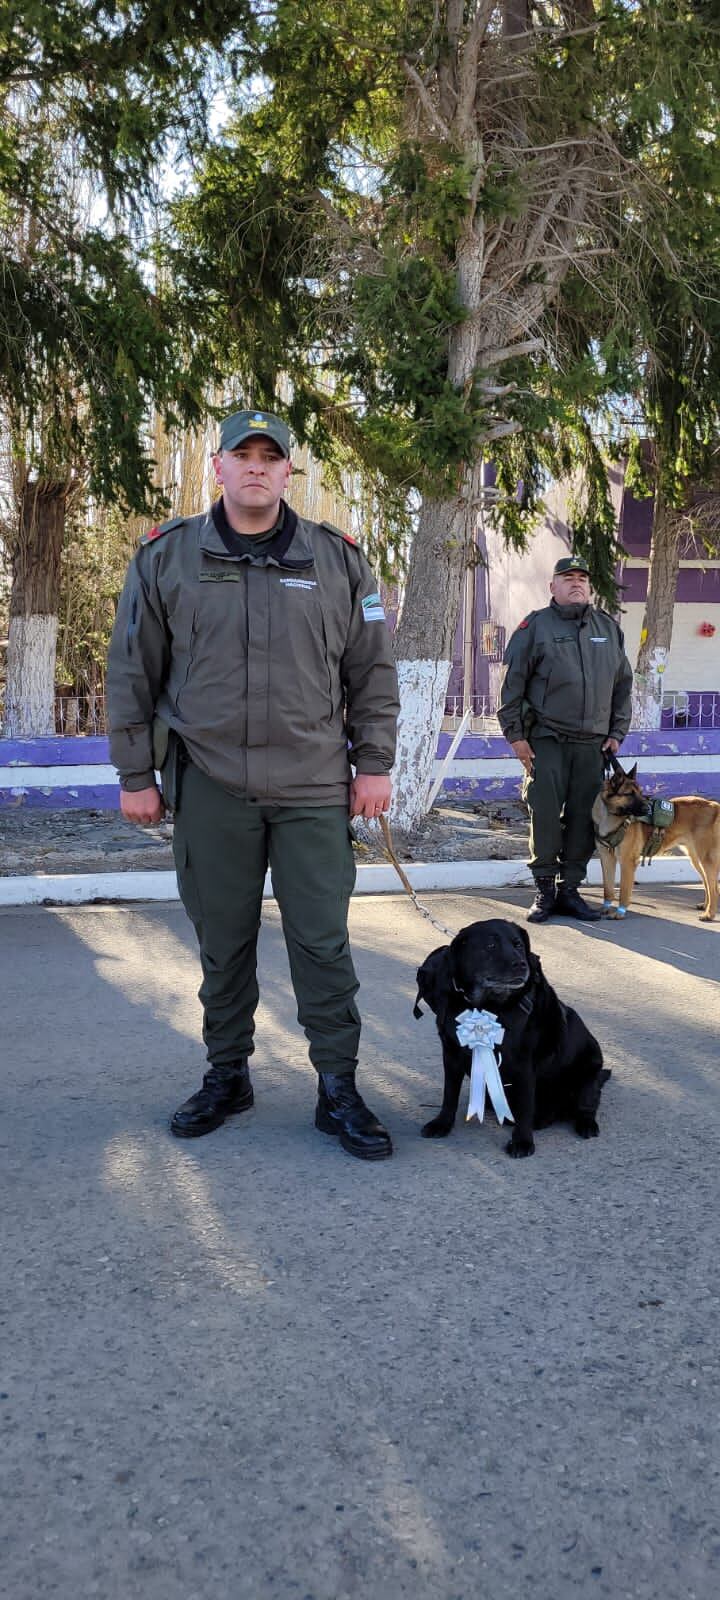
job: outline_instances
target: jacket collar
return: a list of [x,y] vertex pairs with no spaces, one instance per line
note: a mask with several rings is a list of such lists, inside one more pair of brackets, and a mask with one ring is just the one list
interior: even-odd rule
[[553,598],[550,603],[550,609],[564,620],[584,621],[587,615],[589,616],[591,609],[589,603],[580,604],[576,603],[564,605],[559,605]]
[[314,565],[314,553],[304,525],[292,508],[282,501],[284,513],[282,523],[271,544],[254,559],[251,553],[245,555],[230,555],[213,520],[212,509],[208,511],[201,524],[199,534],[200,549],[214,557],[230,561],[245,561],[252,565],[274,565],[291,570],[301,570]]

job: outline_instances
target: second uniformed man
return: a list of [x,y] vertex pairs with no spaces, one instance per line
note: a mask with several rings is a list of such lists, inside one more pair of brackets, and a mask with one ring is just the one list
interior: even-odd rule
[[319,1080],[315,1124],[359,1158],[375,1160],[392,1155],[391,1137],[363,1102],[355,1083],[360,1023],[355,997],[358,986],[348,942],[347,913],[355,874],[348,815],[376,817],[389,808],[398,705],[396,676],[383,609],[369,565],[349,535],[298,516],[282,499],[291,472],[289,432],[282,420],[270,413],[242,411],[224,419],[213,464],[222,495],[206,513],[165,523],[145,536],[129,568],[110,648],[108,682],[111,757],[120,774],[122,813],[140,825],[160,820],[165,806],[154,773],[161,767],[164,798],[175,812],[174,849],[181,899],[199,937],[207,1066],[201,1088],[176,1110],[170,1126],[177,1137],[201,1136],[254,1103],[248,1067],[258,997],[256,947],[267,864],[282,917],[298,1011]]
[[525,617],[508,642],[498,713],[501,729],[525,769],[523,793],[531,813],[530,865],[536,884],[536,897],[527,917],[530,922],[546,921],[553,913],[594,921],[602,915],[578,893],[595,845],[591,809],[603,779],[603,752],[616,752],[630,725],[632,676],[621,630],[609,613],[591,606],[589,569],[583,558],[571,556],[558,560],[550,586],[551,604]]

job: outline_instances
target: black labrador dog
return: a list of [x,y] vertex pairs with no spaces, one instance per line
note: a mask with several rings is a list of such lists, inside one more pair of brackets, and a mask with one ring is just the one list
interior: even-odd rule
[[609,1077],[599,1044],[575,1011],[562,1003],[544,975],[539,958],[532,952],[526,931],[507,920],[491,919],[472,923],[460,931],[451,944],[434,950],[417,971],[418,993],[413,1015],[422,1017],[419,1001],[424,1000],[434,1013],[443,1048],[444,1094],[440,1113],[422,1128],[423,1137],[447,1136],[454,1126],[463,1078],[470,1073],[472,1052],[457,1041],[456,1019],[466,1009],[488,1010],[496,1015],[504,1030],[500,1070],[515,1125],[506,1151],[513,1157],[527,1157],[534,1153],[533,1130],[559,1120],[571,1120],[581,1138],[596,1137],[599,1132],[596,1116],[603,1084]]

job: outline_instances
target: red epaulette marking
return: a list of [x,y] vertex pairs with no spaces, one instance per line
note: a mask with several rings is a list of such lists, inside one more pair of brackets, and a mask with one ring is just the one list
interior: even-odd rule
[[528,616],[517,626],[521,629],[528,628],[529,624],[530,617]]
[[357,548],[357,541],[351,536],[343,531],[342,536],[344,541]]
[[162,530],[159,525],[149,529],[146,535],[146,542],[149,542],[160,536],[161,536]]

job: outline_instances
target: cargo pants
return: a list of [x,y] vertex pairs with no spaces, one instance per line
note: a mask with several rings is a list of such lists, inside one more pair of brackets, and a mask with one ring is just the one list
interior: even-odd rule
[[269,864],[287,948],[298,1016],[309,1043],[310,1058],[317,1071],[352,1072],[357,1065],[360,1019],[354,997],[359,987],[350,952],[347,927],[348,905],[356,875],[346,806],[272,806],[244,800],[224,788],[190,763],[182,771],[174,828],[174,853],[181,899],[198,937],[203,978],[199,994],[204,1010],[203,1036],[212,1065],[227,1065],[253,1053],[254,1016],[259,997],[256,956],[265,873]]
[[541,733],[535,728],[529,740],[535,755],[533,775],[524,779],[523,794],[530,810],[530,867],[535,879],[552,878],[568,888],[577,887],[585,877],[588,862],[595,849],[595,839],[591,811],[603,780],[602,736],[590,741],[563,739]]

